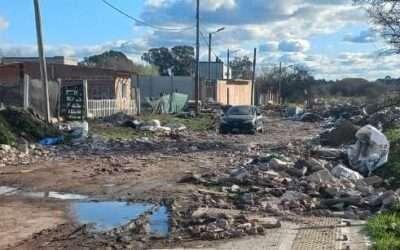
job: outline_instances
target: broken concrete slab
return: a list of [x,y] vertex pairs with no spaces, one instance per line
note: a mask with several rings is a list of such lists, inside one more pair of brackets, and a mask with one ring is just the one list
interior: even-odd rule
[[331,170],[332,175],[338,178],[342,179],[346,179],[350,180],[354,182],[358,182],[356,181],[361,180],[364,178],[362,175],[355,171],[348,168],[341,164],[339,164]]

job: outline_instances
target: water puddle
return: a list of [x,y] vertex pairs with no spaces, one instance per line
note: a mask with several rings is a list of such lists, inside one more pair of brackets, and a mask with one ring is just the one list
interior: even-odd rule
[[49,198],[59,200],[70,201],[72,212],[79,222],[83,224],[93,224],[96,231],[103,232],[122,226],[148,212],[153,211],[150,215],[149,222],[152,236],[168,237],[170,227],[169,226],[169,212],[166,206],[159,206],[149,203],[133,203],[114,201],[90,201],[88,196],[78,194],[54,192],[34,192],[7,186],[0,186],[0,196],[14,196],[40,199],[45,198]]
[[[101,232],[110,230],[128,223],[154,208],[154,205],[147,203],[132,203],[112,201],[100,202],[90,202],[92,201],[84,202],[73,202],[72,207],[73,213],[81,224],[94,224],[95,230]],[[150,222],[151,234],[164,237],[168,235],[169,231],[169,214],[168,209],[164,206],[159,206],[150,216]]]
[[78,194],[64,193],[49,191],[51,192],[35,192],[27,191],[20,189],[12,187],[4,186],[0,186],[0,196],[19,196],[31,198],[48,198],[62,200],[84,200],[88,198],[87,196],[82,195]]

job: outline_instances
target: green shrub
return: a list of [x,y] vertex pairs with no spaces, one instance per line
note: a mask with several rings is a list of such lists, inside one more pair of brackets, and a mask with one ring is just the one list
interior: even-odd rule
[[6,144],[11,145],[15,143],[15,137],[11,131],[9,125],[4,119],[1,115],[0,117],[0,144]]
[[378,169],[375,173],[385,179],[388,184],[388,188],[394,189],[396,188],[400,188],[400,127],[395,127],[385,131],[385,134],[390,142],[390,150],[389,161],[382,167]]
[[400,249],[400,206],[397,206],[391,210],[393,211],[386,212],[375,216],[368,221],[367,228],[370,235],[374,241],[374,249],[379,250],[395,250]]

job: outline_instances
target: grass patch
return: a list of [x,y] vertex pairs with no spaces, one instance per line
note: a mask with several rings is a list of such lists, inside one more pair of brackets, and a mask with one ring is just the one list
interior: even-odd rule
[[138,118],[146,121],[155,119],[160,121],[162,125],[165,125],[169,123],[180,123],[185,125],[189,130],[196,131],[205,131],[214,130],[215,128],[214,119],[213,114],[205,113],[204,113],[194,118],[187,117],[181,117],[180,115],[162,114],[144,114]]
[[390,142],[390,150],[389,161],[382,167],[376,170],[375,174],[385,179],[388,184],[388,188],[395,189],[400,188],[400,127],[398,126],[393,128],[385,130],[385,134]]
[[[169,123],[175,123],[184,124],[189,130],[194,131],[205,131],[214,130],[215,126],[214,123],[214,119],[212,114],[202,114],[194,118],[190,118],[180,117],[179,115],[163,114],[145,114],[137,118],[143,121],[155,120],[159,120],[163,126]],[[137,130],[129,127],[117,126],[118,125],[110,126],[105,126],[101,123],[94,122],[90,123],[90,127],[89,131],[91,135],[97,134],[104,137],[108,139],[136,139],[144,137],[151,137],[155,134],[151,132]]]
[[375,216],[368,221],[367,228],[370,235],[374,241],[373,249],[380,250],[396,250],[400,249],[400,204],[391,210],[393,211],[383,213]]

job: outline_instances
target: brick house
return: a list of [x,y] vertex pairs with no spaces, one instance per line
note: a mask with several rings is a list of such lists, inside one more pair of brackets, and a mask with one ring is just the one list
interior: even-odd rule
[[[60,112],[64,94],[72,92],[67,90],[75,89],[82,97],[84,95],[82,86],[84,82],[87,82],[88,113],[94,108],[95,116],[106,116],[121,111],[127,111],[134,112],[132,109],[136,101],[136,95],[131,80],[133,72],[87,67],[74,65],[56,64],[48,64],[47,67],[49,83],[49,90],[52,113],[55,115]],[[23,106],[27,103],[39,113],[43,113],[43,91],[40,79],[40,67],[39,63],[29,62],[19,62],[21,63],[4,64],[0,65],[0,101],[7,105]],[[107,113],[101,111],[107,107]],[[29,97],[24,96],[27,91]]]

